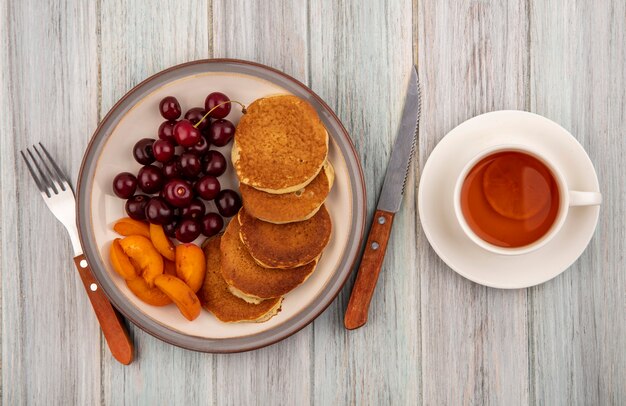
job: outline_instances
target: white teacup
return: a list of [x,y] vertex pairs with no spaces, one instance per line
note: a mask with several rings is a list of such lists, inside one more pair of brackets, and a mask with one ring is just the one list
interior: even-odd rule
[[[525,254],[536,250],[547,244],[559,231],[565,222],[570,206],[585,206],[600,205],[602,201],[601,193],[569,190],[567,181],[562,172],[549,160],[533,148],[525,145],[515,144],[501,144],[484,150],[472,158],[464,167],[457,179],[454,191],[454,208],[457,221],[466,235],[476,244],[486,250],[500,255],[516,255]],[[485,241],[480,237],[469,227],[461,208],[461,192],[463,184],[470,170],[482,159],[496,152],[515,151],[524,153],[535,157],[548,167],[556,182],[560,196],[558,213],[550,229],[540,238],[530,244],[521,247],[511,248],[497,246]]]

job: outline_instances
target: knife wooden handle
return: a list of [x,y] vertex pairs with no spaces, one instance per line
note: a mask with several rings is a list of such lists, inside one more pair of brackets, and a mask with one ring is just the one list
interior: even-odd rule
[[96,315],[105,338],[112,354],[121,364],[128,365],[133,361],[134,348],[123,321],[120,316],[111,304],[93,275],[87,261],[85,256],[82,254],[74,258],[75,264]]
[[376,210],[374,218],[369,233],[365,249],[349,301],[344,320],[345,327],[350,330],[358,328],[364,325],[367,321],[369,305],[373,296],[388,242],[394,217],[393,213],[380,210]]

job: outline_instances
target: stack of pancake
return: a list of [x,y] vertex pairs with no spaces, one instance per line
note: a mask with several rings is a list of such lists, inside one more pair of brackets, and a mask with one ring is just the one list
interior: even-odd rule
[[313,272],[323,251],[330,239],[332,223],[324,202],[333,185],[334,171],[328,160],[328,134],[313,107],[305,101],[294,96],[284,95],[260,99],[252,103],[238,125],[232,152],[232,161],[239,180],[243,206],[238,215],[231,220],[222,236],[210,240],[205,247],[207,259],[207,273],[200,295],[203,306],[224,322],[252,321],[259,322],[268,320],[280,310],[283,296],[304,282]]

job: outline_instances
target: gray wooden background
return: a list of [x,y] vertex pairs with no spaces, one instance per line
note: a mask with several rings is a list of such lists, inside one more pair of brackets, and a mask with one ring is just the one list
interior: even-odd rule
[[[0,256],[2,271],[2,403],[79,405],[268,404],[369,404],[626,405],[626,8],[624,0],[327,0],[243,1],[0,0]],[[131,326],[139,357],[130,367],[121,366],[110,356],[73,266],[66,232],[47,210],[19,158],[19,149],[42,140],[75,180],[85,146],[99,120],[119,97],[144,78],[172,65],[211,56],[250,59],[281,69],[307,84],[333,107],[352,135],[366,175],[370,213],[380,186],[401,110],[406,76],[412,64],[418,64],[423,87],[423,111],[418,157],[395,228],[367,327],[351,333],[341,327],[351,282],[325,313],[303,331],[269,348],[237,355],[200,354],[172,347]],[[474,115],[497,109],[524,109],[544,115],[573,132],[594,161],[605,198],[596,234],[587,250],[570,269],[550,282],[527,290],[503,291],[475,285],[448,269],[427,244],[416,213],[417,174],[434,146],[451,128]]]

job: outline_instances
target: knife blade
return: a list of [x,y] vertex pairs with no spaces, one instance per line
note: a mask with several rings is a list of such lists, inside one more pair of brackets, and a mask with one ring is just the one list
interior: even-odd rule
[[382,190],[378,202],[377,209],[395,213],[400,209],[411,160],[415,149],[419,124],[421,105],[418,73],[415,67],[411,70],[411,74],[399,130],[392,149],[390,160],[388,164]]
[[412,157],[416,146],[421,108],[421,103],[419,79],[415,65],[411,73],[399,129],[392,150],[376,211],[374,216],[357,276],[349,301],[344,320],[345,327],[351,330],[363,326],[367,320],[368,311],[382,265],[393,222],[394,216],[400,209]]

